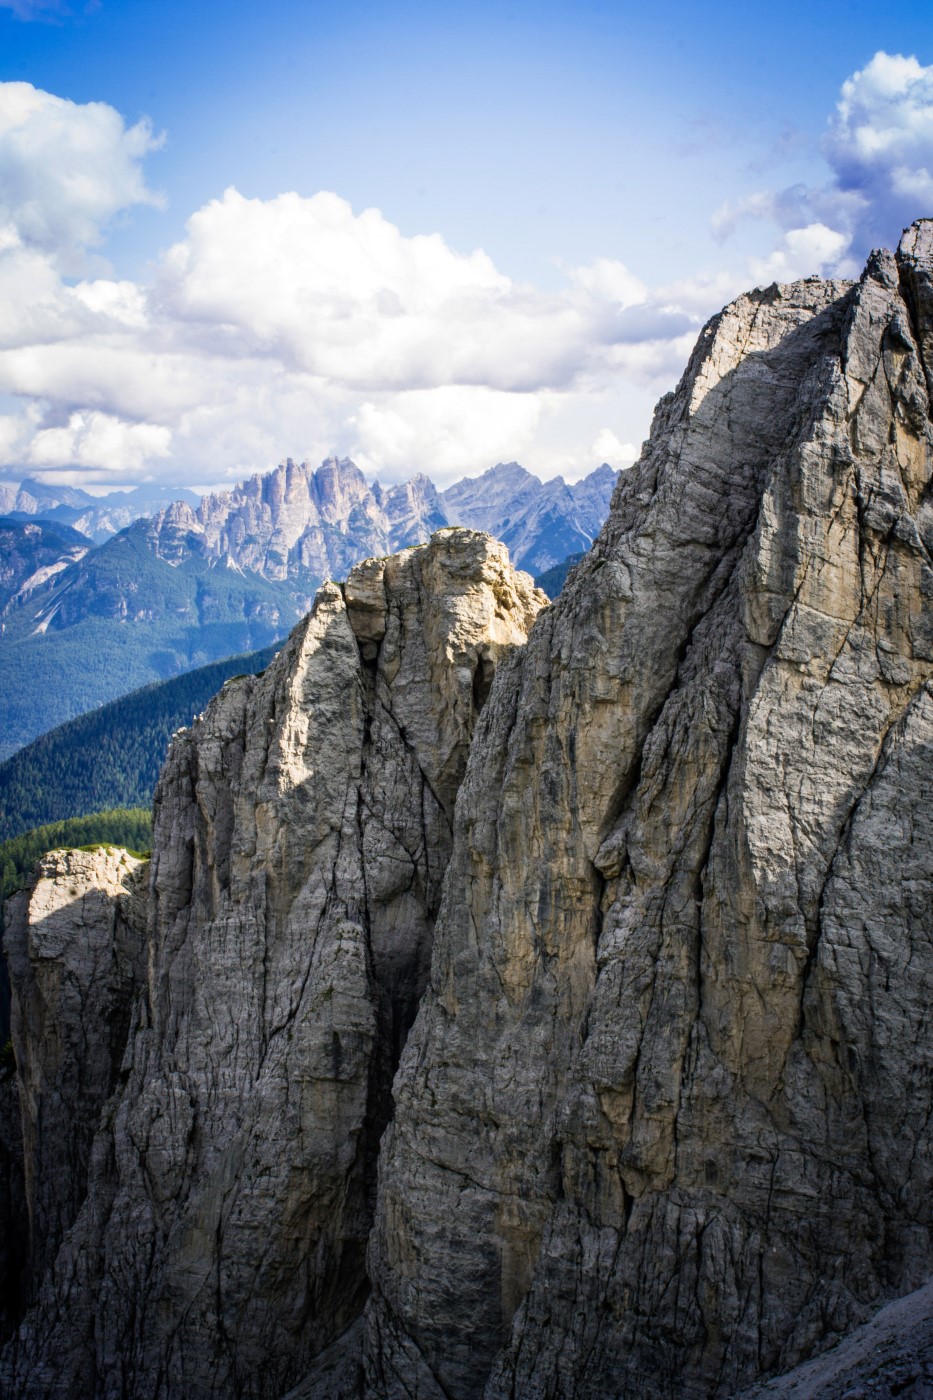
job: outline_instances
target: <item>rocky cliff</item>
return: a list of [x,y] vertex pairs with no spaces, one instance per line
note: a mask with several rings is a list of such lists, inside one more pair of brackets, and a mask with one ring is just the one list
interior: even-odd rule
[[[343,589],[329,585],[265,677],[234,680],[173,748],[157,797],[146,986],[137,1003],[117,1092],[102,1115],[83,1205],[0,1367],[9,1394],[141,1397],[300,1396],[305,1400],[694,1400],[735,1396],[797,1366],[933,1275],[933,930],[933,418],[933,221],[909,229],[897,254],[875,253],[858,283],[809,281],[742,296],[705,327],[679,387],[661,402],[641,461],[618,482],[606,528],[520,646],[541,599],[486,538],[445,530],[428,547],[354,569]],[[928,1332],[911,1312],[911,1347],[921,1356]],[[909,1394],[895,1370],[872,1394]]]
[[[373,1214],[376,1150],[391,1109],[390,1082],[427,978],[434,918],[450,850],[454,805],[476,719],[501,656],[522,641],[544,599],[488,536],[442,530],[427,546],[356,567],[342,588],[329,584],[266,674],[230,680],[199,722],[175,739],[156,794],[147,981],[122,1063],[123,1084],[101,1123],[83,1208],[4,1364],[5,1385],[19,1395],[279,1396],[359,1311],[368,1290],[363,1257]],[[32,1008],[36,994],[10,958],[21,1003]],[[41,1230],[31,1248],[54,1252],[57,1242]]]
[[437,937],[432,981],[395,1082],[396,1115],[383,1143],[364,1358],[369,1395],[694,1397],[732,1394],[758,1375],[791,1366],[930,1273],[933,1071],[932,825],[933,657],[930,377],[933,373],[933,223],[908,233],[896,258],[876,253],[857,286],[809,281],[740,298],[705,328],[678,391],[661,402],[643,459],[618,485],[607,527],[495,687],[471,753]]
[[90,851],[53,851],[39,861],[32,886],[9,899],[3,941],[12,984],[11,1026],[21,1120],[28,1245],[24,1284],[27,1295],[35,1293],[78,1213],[86,1191],[91,1147],[104,1107],[114,1088],[126,1043],[130,1009],[144,977],[147,864],[116,848],[101,847]]

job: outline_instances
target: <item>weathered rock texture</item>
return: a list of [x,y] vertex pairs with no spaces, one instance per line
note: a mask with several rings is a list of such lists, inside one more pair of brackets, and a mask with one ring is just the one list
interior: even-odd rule
[[[424,547],[358,566],[342,588],[329,584],[265,675],[230,680],[196,725],[176,737],[157,789],[147,983],[124,1060],[124,1086],[99,1134],[86,1204],[0,1372],[11,1392],[21,1396],[278,1397],[359,1312],[368,1290],[363,1255],[372,1220],[377,1144],[390,1112],[390,1080],[428,975],[433,924],[451,848],[451,821],[474,724],[501,655],[522,641],[544,599],[489,536],[445,529]],[[93,1327],[75,1328],[79,1310],[95,1318]]]
[[12,982],[11,1025],[22,1132],[23,1171],[28,1228],[28,1248],[24,1288],[32,1294],[53,1260],[85,1197],[92,1144],[104,1107],[113,1090],[125,1048],[132,1003],[144,980],[147,864],[117,848],[103,846],[92,851],[56,850],[41,858],[32,885],[8,900],[4,944]]
[[[444,530],[425,548],[355,568],[343,589],[331,584],[265,676],[229,682],[203,718],[175,741],[158,793],[147,985],[92,1153],[86,1199],[0,1369],[8,1394],[173,1400],[281,1396],[330,1400],[713,1400],[792,1369],[933,1274],[933,486],[933,222],[910,229],[897,256],[874,254],[860,283],[810,281],[742,296],[704,329],[678,391],[662,400],[641,462],[619,482],[602,535],[518,649],[541,599],[489,538]],[[911,1336],[923,1365],[927,1330]]]
[[364,1362],[369,1395],[436,1397],[699,1397],[731,1395],[761,1374],[789,1368],[931,1273],[933,898],[933,563],[930,384],[933,373],[933,223],[910,231],[897,257],[876,253],[858,285],[811,281],[741,297],[705,328],[678,391],[661,402],[645,454],[617,488],[608,525],[520,653],[502,669],[481,720],[462,792],[429,989],[396,1077],[396,1115],[383,1143]]
[[775,1379],[744,1393],[740,1400],[764,1400],[782,1396],[790,1400],[906,1400],[928,1400],[933,1393],[933,1282],[885,1306],[869,1321],[828,1352]]

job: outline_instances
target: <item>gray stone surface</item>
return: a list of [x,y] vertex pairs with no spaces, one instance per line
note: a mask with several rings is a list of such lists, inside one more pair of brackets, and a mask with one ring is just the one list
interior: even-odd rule
[[432,981],[395,1080],[396,1114],[383,1143],[364,1358],[370,1395],[472,1398],[729,1396],[761,1374],[786,1370],[931,1272],[933,900],[933,699],[931,435],[925,327],[933,323],[930,223],[909,235],[898,259],[876,254],[857,286],[811,281],[743,296],[706,327],[677,392],[661,402],[642,461],[619,482],[607,527],[521,652],[500,672],[471,752],[435,946]]
[[883,1307],[873,1318],[826,1353],[773,1380],[744,1393],[740,1400],[766,1400],[770,1397],[786,1396],[796,1400],[903,1400],[930,1400],[933,1395],[933,1282]]
[[50,1265],[85,1196],[92,1143],[104,1108],[114,1088],[125,1049],[132,1005],[144,979],[147,865],[120,848],[102,846],[92,851],[58,850],[41,857],[30,885],[7,902],[3,945],[12,984],[11,1025],[21,1126],[28,1247],[25,1292],[32,1295]]
[[[359,566],[345,586],[328,585],[264,676],[230,680],[196,725],[176,736],[156,794],[147,988],[124,1059],[124,1087],[98,1137],[87,1202],[0,1370],[5,1386],[20,1396],[278,1397],[358,1314],[368,1289],[363,1256],[372,1219],[377,1145],[390,1111],[390,1080],[428,975],[433,925],[450,850],[453,808],[476,718],[500,656],[522,642],[544,598],[489,536],[445,529],[426,546]],[[94,1328],[74,1326],[81,1309]]]

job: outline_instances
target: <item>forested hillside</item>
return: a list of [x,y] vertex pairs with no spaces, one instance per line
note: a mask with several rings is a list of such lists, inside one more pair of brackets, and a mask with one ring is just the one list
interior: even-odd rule
[[162,682],[154,683],[69,721],[37,739],[0,765],[0,842],[43,824],[116,807],[148,807],[171,734],[191,721],[232,675],[262,671],[276,654],[276,644],[261,651],[234,656]]
[[582,560],[584,553],[573,553],[535,578],[535,584],[545,592],[551,600],[555,599],[561,591],[571,568]]

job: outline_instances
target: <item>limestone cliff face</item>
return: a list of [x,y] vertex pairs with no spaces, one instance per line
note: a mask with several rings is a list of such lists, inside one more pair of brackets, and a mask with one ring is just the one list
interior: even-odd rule
[[[153,1397],[278,1397],[359,1311],[368,1291],[363,1257],[373,1214],[376,1150],[390,1111],[390,1081],[428,975],[433,925],[451,847],[451,821],[474,724],[501,656],[523,640],[544,598],[489,536],[446,529],[427,546],[360,565],[342,588],[329,584],[265,675],[230,680],[196,725],[176,737],[157,790],[146,985],[123,1062],[123,1085],[98,1135],[85,1205],[0,1371],[12,1394]],[[81,1309],[94,1315],[92,1328],[73,1325]]]
[[911,230],[897,256],[875,255],[858,285],[811,281],[743,296],[706,327],[677,392],[662,401],[642,461],[620,481],[607,527],[522,651],[502,670],[483,715],[460,798],[454,851],[436,936],[432,980],[395,1081],[396,1114],[383,1143],[364,1358],[369,1395],[468,1398],[730,1396],[760,1374],[788,1368],[932,1272],[933,1031],[927,1010],[933,990],[933,603],[930,386],[933,373],[933,224]]
[[39,861],[32,885],[9,900],[3,944],[12,982],[11,1027],[16,1066],[28,1234],[25,1291],[34,1294],[78,1212],[86,1190],[92,1144],[102,1111],[115,1086],[126,1043],[131,1006],[144,977],[147,865],[121,849],[102,847],[92,851],[64,850],[50,852]]

